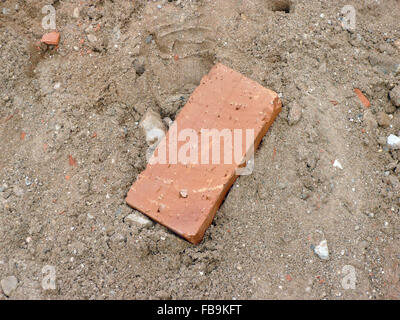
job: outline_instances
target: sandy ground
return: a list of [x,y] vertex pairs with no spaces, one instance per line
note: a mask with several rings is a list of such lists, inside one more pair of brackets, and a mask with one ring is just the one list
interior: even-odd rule
[[[400,81],[396,68],[400,61],[400,0],[321,1],[317,0],[271,1],[266,0],[94,1],[42,1],[7,0],[0,3],[0,248],[0,280],[8,280],[7,293],[0,289],[0,299],[400,299],[400,250],[399,151],[390,151],[385,143],[388,134],[400,134],[400,113],[389,101],[388,94]],[[145,167],[146,142],[137,124],[147,109],[152,108],[164,117],[174,118],[200,80],[216,62],[221,62],[279,93],[284,104],[284,110],[264,139],[256,155],[255,172],[250,176],[240,177],[232,188],[200,246],[191,245],[159,225],[146,228],[128,224],[125,218],[134,211],[123,202],[131,184]],[[42,27],[42,6],[51,3],[56,10],[57,30],[62,34],[58,50],[38,51],[37,42],[46,31]],[[348,4],[354,5],[357,13],[356,29],[352,33],[341,28],[341,8]],[[329,247],[329,260],[323,260],[312,250],[324,239]],[[354,93],[353,88],[360,88],[371,102],[372,107],[366,110]],[[302,108],[302,117],[297,124],[288,125],[288,112]],[[50,269],[55,271],[55,290],[46,286]],[[354,287],[345,286],[348,281],[353,274],[356,280]],[[10,276],[17,278],[17,284],[10,287]],[[332,166],[336,159],[344,169]]]

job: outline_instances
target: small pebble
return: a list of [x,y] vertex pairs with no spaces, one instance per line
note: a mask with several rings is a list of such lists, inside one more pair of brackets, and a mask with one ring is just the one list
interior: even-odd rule
[[323,260],[328,260],[329,258],[329,251],[328,247],[327,242],[326,240],[322,240],[319,245],[314,248],[314,252]]
[[290,126],[292,126],[296,124],[301,120],[302,114],[302,109],[300,105],[298,103],[294,102],[289,107],[288,122]]
[[376,115],[378,125],[381,127],[386,128],[390,126],[390,117],[384,112],[378,112],[377,117]]
[[394,150],[396,150],[400,149],[400,138],[398,136],[391,134],[387,139],[387,143],[390,148]]
[[400,84],[393,89],[389,92],[390,99],[392,103],[395,107],[400,107]]
[[90,33],[87,37],[90,42],[93,43],[97,41],[97,37],[95,35],[91,34]]
[[135,213],[129,215],[125,218],[125,222],[132,226],[133,225],[135,225],[141,228],[149,228],[153,226],[153,222],[149,219],[139,213]]
[[187,190],[181,190],[180,193],[180,197],[183,198],[187,198],[188,197],[188,193]]
[[339,169],[343,170],[343,167],[341,163],[337,160],[335,160],[333,165],[335,168],[339,168]]

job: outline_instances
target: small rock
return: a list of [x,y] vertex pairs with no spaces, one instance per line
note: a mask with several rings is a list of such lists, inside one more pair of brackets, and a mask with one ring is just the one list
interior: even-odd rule
[[387,183],[392,186],[397,188],[397,187],[399,183],[399,179],[396,177],[392,175],[391,174],[388,178]]
[[300,120],[302,116],[302,109],[300,105],[295,102],[291,104],[289,108],[290,108],[288,116],[288,122],[290,126],[292,126],[298,123]]
[[112,242],[117,243],[121,243],[126,242],[127,238],[123,235],[119,233],[116,233],[112,235],[111,240]]
[[385,137],[379,136],[378,138],[377,136],[377,141],[380,146],[386,146],[387,144],[387,139]]
[[386,128],[390,126],[390,119],[388,115],[384,112],[378,112],[377,117],[376,115],[378,125],[381,127]]
[[327,242],[326,240],[322,240],[319,245],[314,248],[314,252],[323,260],[328,260],[329,258],[329,251],[328,247]]
[[369,131],[370,131],[377,128],[378,126],[377,122],[374,116],[371,111],[372,110],[366,110],[364,113],[363,122],[366,126],[368,130]]
[[400,64],[398,60],[391,58],[386,55],[383,55],[371,54],[369,58],[369,61],[371,65],[378,68],[378,70],[379,70],[385,74],[387,74],[391,73],[395,75],[397,75],[400,71]]
[[392,103],[395,107],[400,107],[400,84],[393,89],[389,92],[390,99]]
[[335,160],[333,164],[333,165],[335,168],[339,168],[339,169],[343,170],[343,167],[341,163],[337,160]]
[[133,66],[135,70],[137,75],[139,76],[143,75],[146,69],[145,68],[145,63],[144,59],[139,58],[134,61]]
[[397,136],[392,134],[388,137],[387,142],[388,145],[391,149],[396,150],[400,149],[400,138]]
[[400,52],[400,39],[399,39],[395,41],[394,40],[394,45]]
[[169,128],[172,124],[173,122],[171,118],[167,117],[163,119],[163,121],[166,126],[167,127]]
[[6,278],[5,277],[2,281],[1,279],[1,286],[3,291],[6,296],[10,296],[11,293],[16,289],[18,285],[18,281],[16,277],[14,276],[10,276]]
[[88,41],[89,39],[89,42],[93,43],[97,42],[97,37],[95,35],[91,34],[89,34],[88,36],[87,34]]
[[188,191],[186,190],[181,190],[180,193],[180,197],[183,198],[187,198],[188,196]]
[[397,109],[393,104],[389,102],[390,103],[386,103],[384,107],[384,109],[387,114],[391,114],[395,113],[395,112]]
[[150,108],[145,114],[140,124],[140,127],[144,132],[146,136],[146,141],[149,146],[159,145],[157,144],[164,138],[166,131],[165,127],[163,123],[159,114],[155,112]]
[[278,183],[278,188],[282,190],[283,190],[287,188],[287,185],[284,183]]
[[154,223],[152,221],[141,214],[136,212],[134,213],[129,215],[125,218],[125,222],[132,226],[133,225],[135,225],[141,228],[148,228],[152,227]]
[[25,177],[25,185],[28,186],[32,185],[32,181],[29,180],[29,177]]

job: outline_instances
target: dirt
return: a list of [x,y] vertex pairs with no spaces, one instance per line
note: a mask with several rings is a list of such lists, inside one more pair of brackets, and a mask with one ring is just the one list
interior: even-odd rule
[[[400,111],[391,105],[388,94],[400,81],[395,69],[400,60],[400,0],[319,1],[315,0],[272,1],[265,0],[95,1],[10,1],[0,3],[0,87],[0,280],[15,276],[19,284],[6,296],[0,289],[0,299],[365,299],[400,299],[400,223],[400,151],[389,150],[385,142],[390,134],[400,134]],[[149,107],[173,120],[200,80],[216,62],[221,62],[280,94],[285,107],[256,152],[254,174],[240,177],[232,188],[200,245],[191,245],[158,224],[142,229],[124,221],[133,211],[124,201],[131,184],[146,165],[146,142],[138,123]],[[38,48],[38,42],[44,33],[42,7],[47,4],[54,5],[61,41],[58,48]],[[354,5],[358,21],[354,31],[344,30],[341,21],[341,9],[348,4]],[[312,249],[326,239],[329,250],[329,260],[320,259]],[[303,111],[297,120],[288,124],[289,107],[297,104]],[[366,109],[353,91],[358,87],[371,102],[371,107]],[[377,115],[380,111],[388,114],[390,126],[378,126]],[[353,288],[342,286],[351,269],[357,279]],[[51,267],[55,269],[55,290],[45,286]],[[333,165],[338,160],[343,169]]]

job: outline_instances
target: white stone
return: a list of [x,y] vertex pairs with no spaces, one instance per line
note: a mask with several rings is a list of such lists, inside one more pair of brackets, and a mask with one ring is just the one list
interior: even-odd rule
[[335,168],[339,168],[339,169],[343,170],[343,167],[341,163],[337,160],[335,160],[333,165]]
[[158,145],[160,141],[164,138],[166,131],[164,124],[159,114],[150,109],[145,113],[145,114],[140,124],[140,127],[143,131],[146,137],[146,141],[149,146],[154,146]]
[[126,222],[130,225],[134,225],[138,226],[142,228],[149,228],[153,226],[153,222],[149,219],[139,213],[135,213],[137,212],[134,213],[129,215],[125,218],[125,222]]
[[319,245],[315,247],[314,252],[323,260],[328,260],[329,258],[329,251],[328,247],[327,242],[326,240],[323,240]]
[[400,149],[400,138],[397,136],[392,134],[388,137],[387,141],[387,145],[388,144],[390,148],[395,150]]

